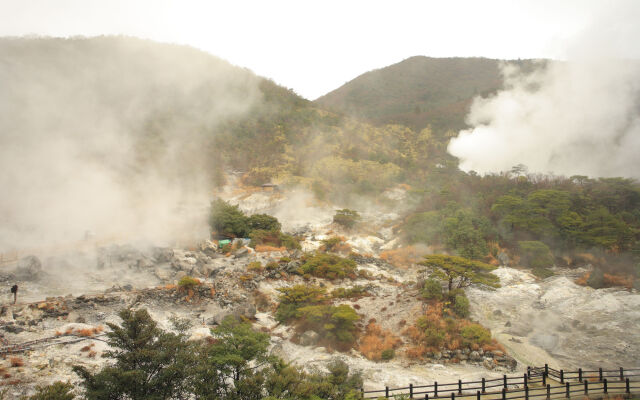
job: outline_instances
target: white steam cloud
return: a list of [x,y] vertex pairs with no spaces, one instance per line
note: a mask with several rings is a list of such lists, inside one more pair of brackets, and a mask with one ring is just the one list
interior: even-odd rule
[[637,18],[637,5],[627,3],[632,9],[628,10],[616,9],[616,16],[603,16],[598,21],[603,28],[593,27],[582,35],[570,48],[570,60],[541,63],[532,73],[523,73],[515,65],[503,64],[504,89],[489,98],[476,98],[466,119],[471,129],[461,131],[450,143],[448,151],[460,159],[460,168],[466,171],[473,170],[481,173],[505,171],[518,164],[525,164],[531,172],[554,173],[566,175],[621,176],[640,178],[640,62],[626,59],[630,54],[621,52],[621,42],[635,41],[638,31],[637,24],[629,19]]
[[214,155],[212,136],[221,123],[241,115],[260,99],[259,79],[251,73],[193,49],[126,38],[97,38],[93,39],[0,39],[0,247],[0,251],[80,241],[88,230],[98,238],[146,239],[152,241],[166,241],[207,235],[205,214],[212,188],[211,167]]

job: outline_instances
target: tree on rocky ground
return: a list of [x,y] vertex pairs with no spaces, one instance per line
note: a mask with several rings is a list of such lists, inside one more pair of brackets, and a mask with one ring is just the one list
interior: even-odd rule
[[184,398],[187,393],[187,378],[194,363],[190,350],[191,344],[187,342],[185,335],[166,332],[158,327],[146,310],[123,309],[119,314],[123,321],[121,325],[107,323],[111,331],[107,333],[107,341],[112,349],[103,355],[115,362],[94,374],[81,366],[74,366],[74,371],[81,377],[86,399],[91,400],[142,399],[156,400],[178,398]]
[[72,400],[76,398],[72,391],[73,391],[73,385],[70,383],[65,383],[58,381],[46,386],[38,386],[36,389],[36,393],[28,398],[28,400]]
[[438,254],[425,256],[423,261],[419,264],[433,269],[433,276],[440,279],[445,280],[448,284],[448,291],[458,288],[463,288],[473,284],[479,284],[494,287],[499,287],[499,278],[491,272],[497,268],[493,266],[479,261],[476,261],[461,257]]

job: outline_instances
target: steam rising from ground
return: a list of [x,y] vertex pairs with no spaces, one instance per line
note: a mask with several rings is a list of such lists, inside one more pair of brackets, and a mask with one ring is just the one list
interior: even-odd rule
[[257,77],[248,71],[233,67],[225,62],[190,48],[158,44],[130,38],[97,38],[93,39],[3,39],[0,43],[0,194],[0,251],[82,239],[86,231],[94,232],[97,238],[134,236],[156,241],[206,235],[206,220],[203,216],[211,199],[212,140],[215,128],[228,119],[242,115],[260,98]]
[[475,100],[466,121],[473,127],[462,131],[450,143],[448,151],[460,159],[460,169],[483,173],[508,170],[518,164],[525,164],[532,172],[552,172],[566,175],[617,176],[640,177],[640,69],[640,62],[623,59],[635,55],[622,52],[620,44],[635,40],[640,30],[634,20],[638,16],[637,2],[622,2],[615,9],[615,14],[594,16],[595,25],[581,34],[578,41],[568,45],[570,62],[549,62],[530,74],[524,74],[512,65],[503,65],[505,88],[492,97]]

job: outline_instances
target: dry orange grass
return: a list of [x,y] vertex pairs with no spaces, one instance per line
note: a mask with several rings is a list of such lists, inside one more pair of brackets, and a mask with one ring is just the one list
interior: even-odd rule
[[11,367],[20,367],[24,365],[24,361],[19,357],[10,357],[9,360]]
[[[627,276],[608,274],[606,272],[603,276],[603,287],[624,287],[630,290],[633,286],[633,276]],[[587,282],[590,277],[591,272],[587,272],[582,276],[576,279],[574,282],[579,285],[583,286],[587,286]]]
[[387,330],[383,330],[380,326],[374,323],[369,323],[366,328],[365,334],[361,337],[358,349],[366,358],[375,361],[381,360],[383,351],[396,348],[401,344],[401,340],[396,336]]
[[257,252],[268,252],[277,251],[282,252],[286,250],[286,248],[284,247],[276,247],[265,245],[256,245],[255,250]]
[[399,268],[406,268],[421,261],[422,261],[422,256],[426,255],[426,251],[417,248],[413,246],[406,246],[408,247],[403,247],[393,250],[389,250],[385,251],[380,254],[380,258],[393,265]]

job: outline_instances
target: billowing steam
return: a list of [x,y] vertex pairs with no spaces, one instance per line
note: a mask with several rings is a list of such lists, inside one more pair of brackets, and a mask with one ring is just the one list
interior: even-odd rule
[[0,250],[48,245],[53,240],[63,243],[81,239],[89,232],[97,238],[138,238],[169,241],[195,235],[206,236],[206,220],[203,216],[211,196],[212,181],[211,172],[215,150],[212,146],[212,136],[219,125],[246,112],[260,97],[257,77],[251,73],[193,49],[126,38],[98,38],[94,39],[4,39],[0,41],[0,244]]
[[[524,164],[533,172],[551,172],[564,175],[615,176],[640,177],[640,62],[626,59],[635,55],[620,51],[616,46],[619,42],[628,43],[637,36],[637,24],[632,20],[638,12],[623,13],[617,10],[615,18],[599,17],[596,25],[583,33],[573,45],[568,45],[569,60],[543,63],[534,71],[526,74],[509,64],[503,65],[504,89],[491,97],[475,99],[466,121],[473,127],[462,131],[450,143],[448,151],[460,159],[460,168],[467,171],[474,170],[481,173],[505,171],[518,164]],[[635,9],[638,5],[628,4]]]

